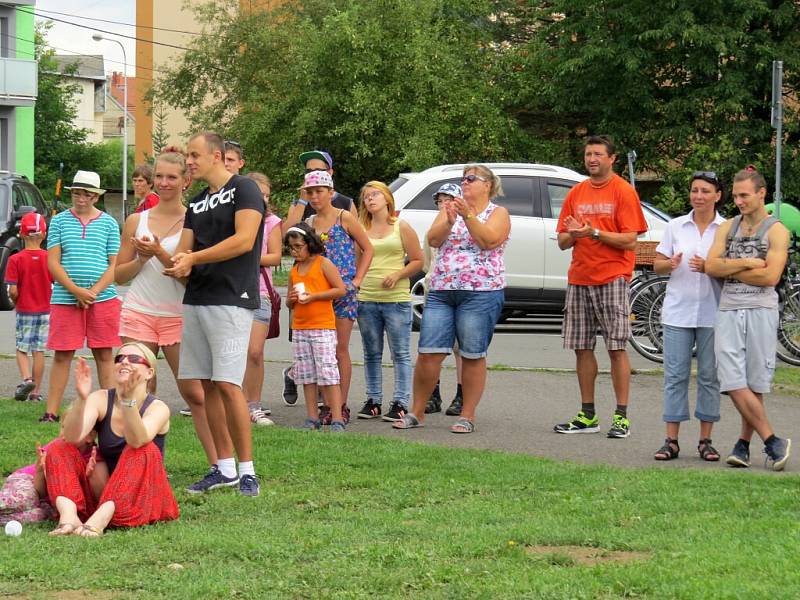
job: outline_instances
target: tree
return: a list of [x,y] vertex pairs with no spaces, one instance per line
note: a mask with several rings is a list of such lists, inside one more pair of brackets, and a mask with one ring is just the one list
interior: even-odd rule
[[87,135],[86,130],[74,127],[73,120],[77,113],[76,103],[73,97],[79,90],[77,85],[68,83],[63,76],[57,73],[57,64],[53,57],[54,51],[46,46],[45,36],[49,26],[37,24],[35,53],[38,64],[38,93],[34,111],[35,132],[34,140],[35,178],[38,186],[49,201],[54,198],[55,186],[59,172],[59,163],[64,162],[64,173],[74,172],[80,163],[81,154]]
[[506,56],[505,72],[512,74],[511,88],[518,94],[510,108],[531,135],[559,139],[576,148],[586,133],[607,133],[613,135],[623,150],[636,149],[641,166],[667,178],[660,199],[672,203],[674,209],[685,208],[687,178],[693,169],[715,170],[728,182],[734,172],[752,162],[771,176],[774,172],[774,148],[770,117],[771,62],[776,59],[784,60],[786,90],[791,92],[785,119],[785,191],[796,199],[800,194],[800,166],[796,165],[799,120],[795,93],[800,72],[800,7],[792,0],[725,0],[652,2],[643,0],[556,0],[546,3],[519,3],[515,16],[525,40]]
[[399,172],[449,162],[522,158],[525,141],[515,121],[503,111],[503,93],[486,73],[492,59],[495,24],[491,17],[495,4],[486,0],[337,0],[333,1],[307,0],[282,3],[280,7],[270,12],[239,13],[238,2],[212,3],[198,9],[205,27],[178,64],[168,69],[156,88],[155,97],[185,111],[195,126],[220,129],[244,144],[248,166],[265,169],[276,182],[276,189],[296,187],[301,169],[296,160],[301,152],[313,148],[329,149],[336,163],[337,184],[353,193],[369,179],[393,180]]
[[154,125],[152,136],[152,144],[154,153],[157,157],[168,143],[168,133],[166,129],[167,117],[166,109],[163,102],[157,102],[151,106]]

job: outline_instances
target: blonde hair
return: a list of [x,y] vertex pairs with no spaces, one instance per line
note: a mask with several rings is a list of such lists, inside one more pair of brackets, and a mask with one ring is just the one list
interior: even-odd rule
[[390,189],[385,183],[378,181],[371,181],[362,186],[359,196],[360,200],[359,215],[359,220],[364,228],[368,229],[372,226],[373,215],[367,210],[365,201],[366,191],[369,188],[377,190],[383,195],[387,202],[388,220],[388,224],[394,224],[398,218],[395,215],[395,201],[392,193]]
[[470,171],[472,171],[481,176],[487,178],[490,183],[489,198],[492,199],[503,194],[502,184],[500,178],[496,175],[487,166],[480,164],[469,164],[464,167],[462,174],[466,176]]
[[182,149],[177,146],[166,146],[163,150],[156,158],[155,162],[156,166],[158,162],[164,162],[170,164],[178,165],[181,169],[181,173],[184,177],[187,173],[186,156]]

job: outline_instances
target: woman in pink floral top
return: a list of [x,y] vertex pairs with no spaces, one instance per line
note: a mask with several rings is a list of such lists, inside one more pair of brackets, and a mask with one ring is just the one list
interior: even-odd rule
[[503,305],[505,283],[504,250],[512,227],[507,209],[490,202],[492,198],[502,194],[501,180],[488,168],[482,165],[467,165],[462,174],[463,197],[441,204],[439,213],[427,234],[430,246],[438,249],[421,325],[417,361],[414,374],[412,410],[393,426],[399,430],[421,426],[426,403],[437,382],[443,362],[457,339],[463,360],[463,405],[461,416],[451,427],[452,433],[471,433],[474,429],[475,412],[485,387],[487,350]]

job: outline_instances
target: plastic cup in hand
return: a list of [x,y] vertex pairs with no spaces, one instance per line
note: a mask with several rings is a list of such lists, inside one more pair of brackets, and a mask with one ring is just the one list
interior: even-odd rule
[[19,521],[11,520],[5,526],[5,535],[12,537],[17,537],[21,535],[22,531],[22,525]]
[[303,282],[299,282],[294,285],[294,289],[298,296],[298,298],[303,298],[308,295],[305,289],[305,285]]

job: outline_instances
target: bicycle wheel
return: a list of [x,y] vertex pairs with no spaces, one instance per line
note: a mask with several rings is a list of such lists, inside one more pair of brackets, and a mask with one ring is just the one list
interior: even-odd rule
[[661,321],[661,310],[666,292],[668,277],[657,277],[638,286],[631,295],[630,302],[631,335],[630,342],[633,347],[640,355],[654,362],[663,363],[663,333]]
[[779,319],[778,330],[778,344],[776,353],[779,359],[788,364],[800,367],[800,287],[788,287]]

